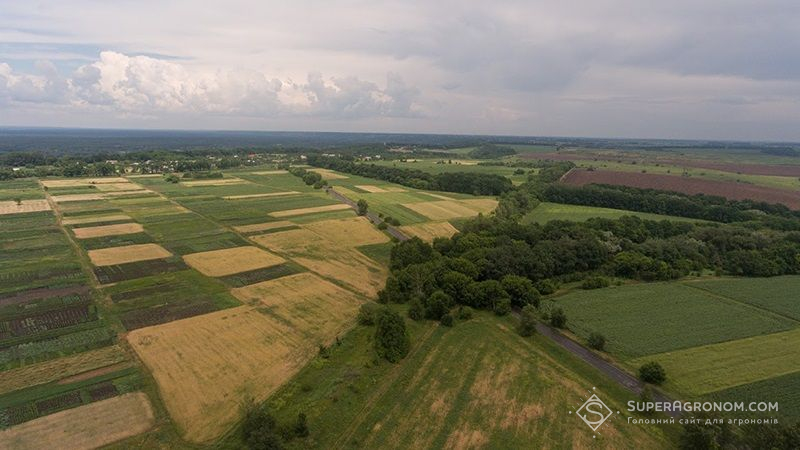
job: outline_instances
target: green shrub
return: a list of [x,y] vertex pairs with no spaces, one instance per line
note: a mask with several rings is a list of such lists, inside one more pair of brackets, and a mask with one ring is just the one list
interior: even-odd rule
[[454,319],[451,313],[445,313],[445,314],[441,316],[440,323],[445,326],[450,327],[454,326]]
[[642,381],[658,385],[662,384],[666,379],[666,370],[658,363],[653,361],[643,364],[639,369],[639,376]]
[[565,313],[562,308],[558,307],[553,309],[550,313],[550,317],[549,319],[550,325],[556,328],[561,328],[561,329],[565,328],[567,322],[567,318]]
[[518,326],[518,332],[521,336],[526,337],[533,335],[536,331],[537,316],[535,307],[531,305],[526,305],[522,310],[520,316],[520,322]]
[[610,281],[605,277],[599,276],[595,276],[584,279],[581,285],[581,289],[588,290],[602,288],[610,286]]
[[493,308],[494,313],[499,316],[505,316],[511,312],[511,299],[507,298],[502,298],[496,301]]
[[602,334],[596,332],[592,332],[589,336],[587,342],[588,340],[588,346],[593,349],[600,351],[604,350],[606,339]]

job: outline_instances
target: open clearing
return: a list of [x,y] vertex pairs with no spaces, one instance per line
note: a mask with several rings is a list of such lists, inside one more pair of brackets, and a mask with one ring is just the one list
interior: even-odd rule
[[[476,215],[480,212],[489,212],[493,207],[487,211],[486,209],[492,201],[495,207],[497,202],[493,200],[476,199],[463,201],[451,200],[411,203],[404,203],[403,206],[432,220],[445,220],[462,217],[468,217]],[[474,203],[476,201],[481,203]]]
[[258,194],[236,195],[230,196],[226,196],[222,197],[223,199],[230,200],[246,199],[255,198],[271,197],[291,195],[300,194],[300,192],[294,191],[283,191],[285,192],[262,193]]
[[574,291],[557,299],[557,303],[564,308],[568,319],[568,327],[581,337],[586,338],[592,332],[603,333],[607,339],[607,350],[624,358],[631,358],[731,340],[788,330],[797,326],[794,321],[732,301],[717,297],[698,289],[674,282],[638,284],[593,290]]
[[118,344],[68,356],[0,372],[0,394],[2,394],[27,387],[47,383],[78,374],[125,361],[125,354]]
[[144,231],[142,225],[137,223],[126,223],[122,224],[118,224],[90,227],[76,228],[72,230],[76,238],[80,239],[129,234],[140,233]]
[[304,366],[318,351],[318,344],[327,345],[351,324],[359,303],[353,294],[309,274],[273,280],[234,291],[249,301],[264,303],[257,307],[243,306],[152,327],[135,330],[128,335],[128,340],[153,373],[170,414],[180,427],[186,439],[196,442],[207,442],[220,436],[240,418],[240,403],[247,397],[263,400]]
[[35,212],[52,210],[48,200],[38,200],[24,200],[18,205],[16,201],[0,201],[0,215],[14,214]]
[[427,242],[431,242],[438,237],[444,237],[448,238],[459,232],[453,225],[448,222],[434,222],[432,223],[427,223],[403,226],[399,227],[400,231],[409,236],[415,236]]
[[144,393],[132,393],[92,403],[46,416],[0,431],[0,448],[20,450],[38,450],[47,448],[65,450],[85,450],[97,448],[145,432],[154,425],[154,414],[148,399]]
[[87,252],[90,259],[95,266],[107,266],[147,260],[167,258],[172,255],[171,253],[159,245],[150,243],[91,250]]
[[327,169],[320,169],[314,168],[316,169],[308,169],[309,171],[314,172],[320,174],[323,180],[329,180],[346,179],[350,177],[335,172],[335,171]]
[[295,226],[295,223],[288,221],[275,221],[273,222],[269,222],[249,225],[237,226],[232,228],[241,233],[247,233],[265,231],[273,230],[274,229]]
[[121,221],[125,220],[129,221],[133,220],[130,216],[123,214],[108,214],[106,215],[101,215],[85,217],[81,216],[75,217],[66,217],[62,219],[62,225],[76,225],[103,222]]
[[285,262],[283,258],[253,246],[246,246],[191,254],[182,256],[186,263],[205,275],[215,277],[220,277],[276,265]]
[[729,341],[721,343],[654,355],[630,361],[637,366],[647,361],[657,361],[664,367],[668,376],[668,383],[678,391],[692,395],[701,395],[727,388],[800,371],[800,328],[786,332]]
[[339,203],[330,205],[314,207],[285,210],[272,212],[268,214],[273,217],[287,217],[324,212],[351,209],[349,205]]
[[509,321],[481,312],[473,319],[449,328],[430,323],[408,322],[413,348],[408,357],[397,364],[375,363],[372,354],[363,350],[371,345],[374,328],[358,326],[344,338],[341,346],[332,347],[332,356],[323,363],[309,365],[289,384],[270,399],[268,405],[280,421],[289,421],[304,411],[312,424],[310,440],[316,448],[424,449],[504,448],[669,448],[669,442],[656,427],[628,426],[624,420],[613,419],[605,422],[596,441],[591,430],[567,411],[578,408],[592,386],[614,411],[622,409],[627,396],[616,386],[583,369],[568,355],[559,353],[549,341],[541,338],[523,339],[514,332]]

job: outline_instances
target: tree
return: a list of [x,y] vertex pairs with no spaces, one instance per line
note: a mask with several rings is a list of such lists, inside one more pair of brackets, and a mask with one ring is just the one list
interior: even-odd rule
[[17,207],[18,206],[22,204],[22,199],[18,197],[17,197],[12,200],[16,203]]
[[550,313],[550,320],[549,318],[550,325],[556,328],[562,328],[562,329],[566,327],[567,318],[565,313],[562,308],[556,306]]
[[507,298],[502,298],[497,300],[494,305],[493,310],[495,314],[499,316],[503,316],[508,315],[511,311],[511,299]]
[[425,317],[432,320],[440,320],[442,316],[448,312],[452,302],[452,298],[440,290],[438,290],[429,296],[425,303]]
[[393,270],[401,269],[413,264],[420,264],[433,260],[435,254],[433,248],[428,244],[417,237],[413,237],[396,245],[391,249],[390,268]]
[[521,307],[530,304],[538,307],[540,298],[539,292],[534,286],[532,281],[528,278],[515,275],[507,275],[502,278],[501,282],[502,288],[509,294],[512,306]]
[[296,437],[306,437],[309,435],[309,431],[307,423],[307,419],[306,414],[302,412],[298,414],[298,417],[293,427],[293,431]]
[[443,314],[441,318],[440,319],[440,323],[445,326],[450,327],[454,326],[454,319],[452,314],[448,312],[448,313]]
[[249,448],[255,450],[278,450],[283,448],[276,421],[265,406],[257,406],[250,402],[245,409],[245,417],[242,424],[242,431],[243,439]]
[[357,211],[358,215],[362,216],[367,214],[368,209],[368,205],[367,201],[363,199],[359,199],[357,203]]
[[532,305],[526,305],[522,310],[520,316],[520,322],[518,326],[518,332],[521,336],[526,337],[533,335],[536,331],[536,325],[537,321],[536,314],[536,308]]
[[654,361],[643,364],[639,369],[639,376],[642,381],[653,384],[659,385],[666,381],[666,371],[660,364]]
[[369,302],[361,305],[357,318],[358,323],[362,325],[375,325],[377,321],[377,318],[381,312],[385,309],[385,307],[375,303]]
[[588,337],[588,344],[590,348],[600,351],[604,350],[605,343],[606,341],[605,337],[601,334],[596,332],[592,332]]
[[425,308],[422,303],[418,298],[414,298],[409,304],[409,308],[407,313],[410,319],[418,321],[425,318]]
[[410,348],[410,343],[405,323],[402,317],[393,311],[386,309],[379,315],[375,335],[375,345],[378,355],[390,362],[395,363],[399,361],[406,356]]

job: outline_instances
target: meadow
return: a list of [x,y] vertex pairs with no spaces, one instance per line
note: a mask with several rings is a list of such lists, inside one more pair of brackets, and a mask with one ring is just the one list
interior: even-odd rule
[[586,206],[562,204],[546,202],[542,202],[534,209],[528,213],[521,219],[521,223],[525,224],[536,223],[543,224],[555,220],[584,221],[593,218],[615,219],[624,216],[635,216],[645,220],[654,220],[689,221],[698,222],[698,220],[674,216],[637,212],[616,209]]

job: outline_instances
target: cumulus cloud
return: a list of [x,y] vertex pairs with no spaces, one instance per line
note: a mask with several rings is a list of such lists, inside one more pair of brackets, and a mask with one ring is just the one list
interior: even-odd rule
[[[68,78],[61,77],[52,63],[42,62],[38,64],[40,74],[23,74],[14,72],[9,64],[0,64],[0,97],[12,102],[68,103],[77,107],[104,108],[112,112],[144,114],[174,113],[261,116],[297,115],[352,118],[377,116],[394,117],[410,116],[415,114],[414,98],[418,91],[407,86],[398,75],[388,74],[386,88],[354,76],[325,78],[320,72],[310,73],[306,82],[298,84],[276,78],[255,70],[207,70],[189,67],[177,62],[145,56],[131,56],[111,51],[102,51],[97,61],[78,67]],[[297,92],[303,93],[305,98],[299,98]]]

